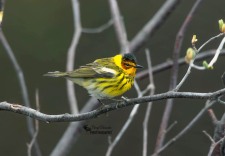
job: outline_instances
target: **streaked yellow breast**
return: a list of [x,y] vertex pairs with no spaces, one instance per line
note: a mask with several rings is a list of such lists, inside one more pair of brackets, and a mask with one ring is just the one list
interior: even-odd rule
[[80,81],[78,81],[83,83],[76,83],[82,86],[88,90],[89,94],[97,98],[98,99],[113,98],[121,95],[127,91],[132,87],[133,83],[133,78],[125,75],[124,73],[120,73],[118,72],[115,77],[116,78],[104,78],[88,79]]

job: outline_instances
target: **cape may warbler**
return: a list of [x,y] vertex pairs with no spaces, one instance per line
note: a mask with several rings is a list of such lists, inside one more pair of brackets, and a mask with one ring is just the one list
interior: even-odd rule
[[110,99],[120,95],[124,93],[130,89],[133,84],[135,75],[136,73],[136,68],[142,68],[142,66],[141,65],[137,65],[137,62],[135,56],[131,54],[126,54],[122,55],[117,55],[113,57],[97,59],[92,63],[87,64],[73,71],[65,72],[61,72],[57,71],[53,72],[49,72],[43,76],[60,77],[64,77],[83,87],[87,90],[89,94],[97,98],[98,100],[103,99]]

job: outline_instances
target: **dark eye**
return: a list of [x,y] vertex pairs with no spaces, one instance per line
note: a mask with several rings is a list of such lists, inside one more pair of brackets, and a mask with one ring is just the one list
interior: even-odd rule
[[127,67],[130,67],[130,65],[126,63],[123,64]]

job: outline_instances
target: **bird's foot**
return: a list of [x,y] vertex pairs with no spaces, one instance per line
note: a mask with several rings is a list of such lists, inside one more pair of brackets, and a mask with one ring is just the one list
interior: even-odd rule
[[122,96],[121,99],[126,102],[129,102],[129,99],[126,97]]

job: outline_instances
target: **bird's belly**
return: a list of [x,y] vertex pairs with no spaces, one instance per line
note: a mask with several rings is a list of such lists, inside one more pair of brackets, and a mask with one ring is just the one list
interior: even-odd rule
[[118,81],[113,80],[110,78],[98,78],[97,80],[95,79],[74,79],[73,82],[83,87],[87,90],[90,95],[98,99],[110,99],[121,95],[127,91],[132,87],[133,81],[134,80],[124,78],[122,82],[118,83]]
[[89,94],[97,98],[98,99],[110,99],[121,95],[127,91],[131,88],[131,85],[127,85],[126,88],[122,89],[123,90],[118,90],[118,88],[111,88],[111,89],[109,88],[103,91],[100,89],[92,89],[94,90],[90,89],[88,90]]

